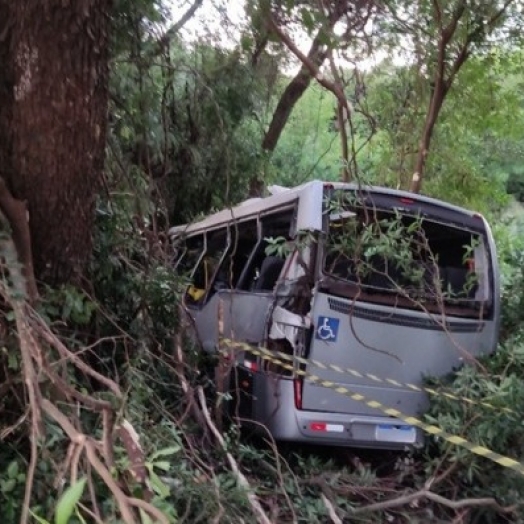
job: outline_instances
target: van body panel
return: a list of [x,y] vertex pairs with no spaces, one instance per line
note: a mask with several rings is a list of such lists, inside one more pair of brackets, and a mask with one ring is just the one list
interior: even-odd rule
[[[343,369],[349,368],[363,374],[371,374],[377,377],[420,386],[425,375],[440,376],[450,372],[470,357],[475,357],[490,351],[495,337],[495,327],[493,322],[462,318],[442,317],[380,305],[356,303],[352,300],[335,297],[317,292],[312,311],[313,333],[308,357],[328,365],[333,365]],[[402,388],[392,387],[364,376],[360,377],[317,366],[313,363],[308,366],[307,371],[321,378],[346,387],[409,415],[415,415],[427,407],[426,393],[412,391],[409,387]],[[306,380],[303,389],[303,409],[324,411],[364,413],[376,415],[377,411],[363,404],[343,397],[331,389],[321,387]]]
[[272,293],[254,293],[239,291],[221,290],[214,294],[202,308],[189,310],[198,332],[200,344],[206,352],[212,353],[217,351],[219,343],[219,321],[222,320],[222,336],[237,341],[255,344],[261,343],[264,339],[265,327],[270,306],[272,302]]

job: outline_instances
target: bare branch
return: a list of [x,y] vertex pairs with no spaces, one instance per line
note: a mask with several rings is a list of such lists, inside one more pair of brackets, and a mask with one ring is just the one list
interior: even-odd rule
[[324,493],[321,493],[321,498],[324,504],[333,523],[334,524],[343,524],[342,520],[339,518],[336,512],[332,502],[330,501]]
[[176,23],[172,26],[166,32],[162,37],[159,42],[159,44],[162,49],[168,46],[172,37],[178,33],[183,27],[195,14],[197,10],[202,6],[203,0],[195,0],[194,2]]
[[[337,111],[341,135],[342,150],[345,167],[343,170],[342,179],[349,182],[350,174],[348,167],[349,163],[348,160],[347,131],[345,127],[345,117],[349,118],[352,110],[343,89],[341,82],[337,80],[336,69],[334,72],[335,81],[331,81],[320,72],[319,64],[312,60],[311,53],[307,56],[301,52],[292,40],[276,22],[271,14],[268,17],[268,24],[269,30],[273,31],[296,57],[302,62],[302,69],[307,71],[318,83],[334,94],[337,100],[338,111]],[[327,48],[323,53],[325,57],[330,55]],[[335,68],[332,62],[332,70]]]
[[480,23],[470,32],[468,34],[464,43],[456,57],[453,63],[445,81],[445,85],[446,91],[450,89],[453,82],[458,72],[464,63],[469,58],[470,52],[470,46],[477,38],[481,36],[484,31],[484,27],[487,26],[492,30],[499,19],[506,11],[508,7],[512,4],[514,0],[506,0],[503,6],[484,24]]
[[459,21],[463,15],[465,11],[466,5],[466,0],[461,0],[454,11],[450,23],[445,27],[441,33],[442,42],[443,46],[447,45],[453,36],[456,30]]
[[57,350],[64,358],[73,363],[76,367],[102,384],[115,394],[116,398],[122,398],[123,396],[119,386],[112,380],[104,376],[93,369],[74,353],[67,348],[49,328],[45,322],[35,313],[31,316],[34,318],[39,329],[39,335]]
[[442,31],[442,13],[440,5],[438,1],[439,0],[433,0],[433,3],[437,25],[439,29],[439,31]]
[[357,514],[366,512],[386,510],[409,504],[421,499],[425,498],[454,510],[470,507],[488,506],[494,508],[498,511],[504,513],[514,513],[516,506],[501,507],[494,498],[469,498],[456,501],[444,497],[426,489],[422,489],[413,493],[410,493],[396,498],[353,509],[350,513]]
[[211,419],[207,405],[203,389],[200,385],[197,390],[203,415],[209,428],[224,451],[225,451],[227,459],[239,485],[246,491],[248,499],[254,514],[255,514],[259,523],[264,524],[272,524],[261,505],[257,497],[251,488],[248,481],[239,468],[237,463],[232,455],[227,450],[226,444],[222,436]]
[[[272,151],[276,146],[279,138],[293,108],[298,100],[310,85],[311,80],[316,74],[327,56],[327,48],[322,43],[322,29],[320,29],[312,42],[307,55],[301,54],[304,58],[302,65],[299,71],[289,83],[281,97],[274,112],[272,120],[266,133],[262,144],[262,148],[267,151]],[[268,29],[271,30],[273,22],[275,27],[280,28],[270,14],[271,18],[268,23]],[[277,33],[280,38],[281,34]]]
[[[345,165],[343,166],[342,181],[347,182],[350,180],[350,176],[348,162],[349,155],[348,154],[348,141],[346,121],[350,116],[345,107],[340,100],[337,100],[337,111],[338,129],[340,133],[342,153],[342,157]],[[343,85],[334,61],[333,53],[332,50],[329,54],[329,62],[332,75],[336,84],[342,88]]]
[[273,17],[269,15],[268,20],[268,24],[271,30],[275,32],[286,46],[302,63],[308,70],[312,77],[316,79],[318,83],[333,93],[342,104],[346,106],[346,99],[344,94],[338,86],[323,76],[318,68],[311,60],[308,56],[304,55],[287,34],[278,26]]

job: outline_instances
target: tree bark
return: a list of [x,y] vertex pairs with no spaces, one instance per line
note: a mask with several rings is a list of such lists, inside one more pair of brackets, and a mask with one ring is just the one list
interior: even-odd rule
[[411,180],[410,191],[416,193],[420,193],[427,158],[434,129],[447,92],[446,86],[443,77],[443,67],[441,71],[437,72],[435,79],[435,85],[427,113],[424,127],[418,149],[414,172]]
[[0,146],[0,173],[14,198],[27,203],[35,272],[38,278],[52,284],[79,282],[88,264],[92,248],[92,230],[94,219],[94,204],[103,169],[108,100],[109,14],[112,0],[0,0]]

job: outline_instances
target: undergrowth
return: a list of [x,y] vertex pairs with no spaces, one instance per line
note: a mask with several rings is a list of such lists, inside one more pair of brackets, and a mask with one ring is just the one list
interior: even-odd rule
[[[199,403],[198,389],[209,389],[200,354],[178,304],[183,285],[169,269],[169,254],[159,235],[153,235],[146,224],[137,230],[131,200],[99,204],[91,284],[82,290],[70,287],[45,290],[38,312],[64,343],[96,370],[118,383],[125,396],[113,405],[116,422],[129,421],[138,434],[147,482],[137,482],[129,454],[115,436],[115,459],[112,474],[134,496],[151,502],[170,522],[235,523],[253,521],[254,512],[249,493],[255,496],[271,522],[321,523],[328,522],[516,522],[524,519],[521,501],[524,484],[522,476],[444,442],[429,438],[423,452],[409,454],[278,446],[268,438],[253,439],[231,423],[223,429],[223,445],[216,439],[202,412],[213,412],[214,400],[208,393],[206,406]],[[500,348],[494,355],[481,360],[478,368],[466,367],[438,385],[458,396],[489,403],[492,407],[458,402],[442,396],[433,397],[425,420],[500,453],[522,460],[524,453],[524,433],[520,414],[524,409],[524,315],[518,306],[524,294],[520,246],[506,238],[502,240],[501,259],[504,270],[504,328]],[[6,307],[2,319],[1,383],[0,412],[2,419],[0,458],[0,505],[4,523],[19,521],[27,476],[30,439],[17,337],[12,312]],[[67,437],[57,424],[46,419],[45,437],[38,443],[40,451],[31,497],[31,511],[42,520],[51,522],[61,500],[68,496],[68,480],[64,473],[70,457]],[[119,522],[120,512],[107,486],[82,461],[81,468],[89,482],[75,502],[69,522],[91,521],[87,508],[91,491],[99,503],[97,512],[103,522]],[[102,439],[103,424],[99,414],[70,406],[68,414],[96,439]],[[109,398],[102,388],[84,374],[64,367],[64,377],[78,389],[96,398]],[[429,491],[449,501],[489,498],[491,502],[454,507],[424,495]],[[249,484],[243,488],[230,460],[230,455]],[[54,385],[42,382],[42,392],[54,399]],[[62,365],[50,348],[56,366]],[[151,518],[140,512],[142,523]]]

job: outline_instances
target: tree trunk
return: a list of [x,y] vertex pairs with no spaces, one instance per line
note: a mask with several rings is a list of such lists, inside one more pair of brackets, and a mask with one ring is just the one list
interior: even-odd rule
[[[262,148],[266,151],[272,152],[276,146],[283,130],[295,105],[304,93],[310,84],[312,79],[312,74],[306,65],[302,64],[300,70],[287,86],[278,103],[274,113],[269,127],[263,139]],[[313,41],[309,52],[307,56],[309,60],[317,69],[321,67],[328,54],[328,46],[322,44],[322,36],[324,33],[321,29]]]
[[429,151],[432,135],[441,109],[446,95],[446,88],[443,80],[440,80],[435,87],[428,110],[422,135],[420,142],[415,165],[415,169],[411,180],[410,191],[415,193],[419,193],[421,189],[427,157]]
[[109,18],[111,0],[0,0],[0,145],[0,173],[13,196],[27,203],[35,272],[38,278],[52,284],[80,281],[91,256],[95,200],[103,168],[107,115],[108,88]]

